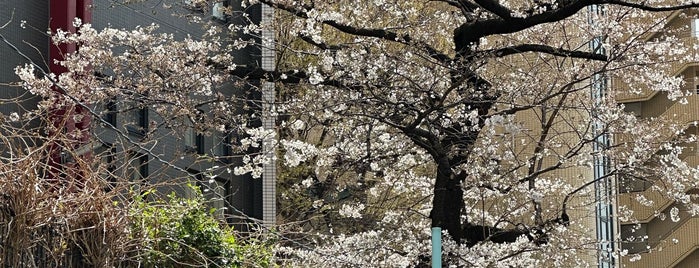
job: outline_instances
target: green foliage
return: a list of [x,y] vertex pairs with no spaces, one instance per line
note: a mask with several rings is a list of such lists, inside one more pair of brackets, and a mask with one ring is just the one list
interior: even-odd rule
[[233,228],[222,223],[214,217],[215,210],[207,208],[201,192],[196,188],[192,187],[196,193],[194,198],[181,198],[172,193],[164,200],[147,201],[153,192],[146,192],[138,197],[131,209],[132,229],[134,237],[141,241],[139,260],[148,267],[178,267],[183,266],[206,267],[270,267],[272,254],[271,245],[259,243],[256,239],[243,243],[237,241]]
[[278,241],[275,239],[247,237],[244,241],[238,241],[236,250],[237,257],[242,267],[279,267],[272,262],[273,253],[272,249]]

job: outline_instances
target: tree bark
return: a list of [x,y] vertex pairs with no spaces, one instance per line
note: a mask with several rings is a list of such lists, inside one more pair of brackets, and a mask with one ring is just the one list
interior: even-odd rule
[[442,156],[436,161],[438,162],[437,175],[435,183],[432,213],[431,211],[432,227],[439,227],[447,231],[450,236],[459,244],[463,236],[461,220],[461,213],[464,207],[463,194],[460,181],[456,177],[452,170],[447,156]]

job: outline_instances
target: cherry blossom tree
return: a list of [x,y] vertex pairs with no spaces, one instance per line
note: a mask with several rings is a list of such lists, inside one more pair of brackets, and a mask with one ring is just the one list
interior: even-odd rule
[[[283,230],[303,232],[303,239],[286,233],[278,250],[282,260],[296,265],[381,266],[420,266],[429,261],[429,226],[446,230],[445,259],[450,265],[482,267],[492,266],[581,265],[596,261],[599,246],[594,234],[594,208],[600,197],[595,195],[594,186],[619,176],[665,182],[655,184],[666,196],[685,203],[696,213],[695,198],[684,190],[696,186],[697,170],[681,161],[682,148],[696,137],[683,134],[685,126],[669,119],[637,117],[615,101],[620,94],[640,94],[649,90],[662,91],[669,99],[682,101],[690,93],[684,89],[684,78],[675,76],[673,63],[692,61],[690,48],[679,45],[678,32],[689,29],[664,29],[670,15],[699,5],[689,2],[630,2],[614,0],[526,1],[455,0],[419,1],[303,1],[261,0],[242,2],[244,10],[260,3],[276,8],[275,25],[233,24],[226,28],[211,25],[202,37],[180,40],[155,32],[156,25],[130,30],[105,29],[100,32],[80,23],[78,33],[54,33],[54,41],[80,43],[80,50],[62,62],[70,71],[59,75],[37,75],[30,65],[17,70],[27,90],[44,98],[39,109],[51,107],[51,85],[62,87],[70,105],[85,105],[115,100],[151,107],[166,128],[177,129],[192,125],[201,132],[227,131],[244,137],[229,144],[240,161],[211,171],[259,174],[261,165],[269,160],[257,149],[265,138],[278,132],[284,192],[279,201],[292,207],[282,211],[287,220],[302,221]],[[238,65],[231,51],[276,43],[277,67],[273,72],[251,64]],[[257,93],[262,81],[277,83],[277,102],[264,112]],[[279,129],[262,129],[251,123],[263,113],[280,116]],[[266,26],[277,30],[276,40],[259,40]],[[595,178],[592,170],[603,158],[605,170]],[[244,12],[229,10],[229,15],[252,22]]]
[[[419,2],[377,1],[358,7],[341,3],[260,1],[280,9],[283,25],[293,25],[279,34],[280,72],[267,74],[267,78],[284,83],[281,93],[292,95],[283,108],[290,116],[292,130],[312,135],[320,126],[327,141],[311,137],[314,143],[282,140],[287,165],[295,166],[304,159],[316,167],[312,176],[302,175],[305,185],[327,188],[329,183],[342,190],[368,191],[375,199],[360,196],[360,203],[335,205],[339,215],[359,219],[362,210],[369,215],[376,213],[381,197],[399,195],[394,189],[380,191],[384,185],[407,185],[409,195],[433,199],[413,214],[413,221],[401,220],[389,224],[393,212],[369,218],[368,222],[387,220],[349,240],[329,243],[329,252],[347,252],[338,263],[357,261],[360,250],[373,246],[386,249],[387,253],[373,255],[369,263],[390,263],[400,256],[414,265],[420,258],[402,246],[387,245],[382,240],[405,239],[404,225],[420,226],[427,214],[433,227],[443,227],[455,242],[453,262],[471,266],[488,266],[497,261],[523,267],[525,261],[541,260],[543,256],[553,256],[550,261],[568,263],[587,260],[580,253],[569,255],[556,250],[562,247],[596,251],[596,241],[590,236],[593,217],[594,185],[619,175],[645,179],[663,177],[657,171],[684,174],[680,184],[694,185],[690,175],[697,171],[677,160],[679,152],[657,155],[661,148],[676,148],[682,138],[672,138],[685,129],[663,120],[642,120],[615,103],[616,94],[632,94],[648,89],[665,91],[672,100],[685,96],[682,77],[674,77],[671,62],[692,61],[686,48],[669,46],[678,40],[669,29],[666,36],[649,37],[651,33],[662,29],[668,15],[656,12],[681,10],[693,4],[651,5],[621,2],[540,2],[448,1]],[[596,179],[591,172],[596,157],[614,164]],[[418,238],[406,244],[425,248],[426,227]],[[298,79],[304,81],[302,93],[288,89]],[[615,135],[616,144],[600,145],[601,137]],[[597,93],[600,81],[610,82],[604,94]],[[667,190],[690,200],[681,187]],[[425,185],[433,192],[423,193]]]

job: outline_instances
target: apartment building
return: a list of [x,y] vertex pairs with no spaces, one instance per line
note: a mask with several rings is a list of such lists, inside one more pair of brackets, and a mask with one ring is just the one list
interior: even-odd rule
[[[203,130],[181,125],[174,128],[160,128],[164,121],[146,104],[126,103],[115,100],[111,102],[93,104],[92,108],[101,114],[101,118],[82,117],[86,122],[73,122],[69,119],[65,129],[80,128],[92,134],[72,146],[82,153],[94,155],[104,162],[110,175],[115,180],[125,179],[146,184],[157,184],[160,191],[166,193],[174,191],[182,195],[192,194],[185,185],[189,183],[199,185],[213,207],[219,208],[221,213],[231,224],[259,218],[270,224],[274,224],[274,164],[266,166],[262,179],[255,179],[248,175],[237,176],[230,172],[220,171],[243,160],[230,150],[230,144],[239,137],[229,132]],[[211,6],[194,6],[187,1],[171,6],[163,5],[162,1],[139,1],[127,4],[122,1],[100,0],[10,0],[0,2],[0,18],[7,20],[8,24],[1,32],[15,48],[2,44],[0,48],[0,98],[17,100],[0,106],[0,112],[7,114],[15,112],[22,114],[36,106],[38,100],[13,83],[19,80],[14,73],[14,67],[28,62],[24,55],[48,71],[60,73],[62,68],[52,63],[64,52],[69,52],[76,48],[64,47],[57,48],[51,44],[45,29],[70,29],[75,17],[91,23],[98,30],[106,27],[130,29],[139,26],[159,24],[158,32],[171,34],[177,39],[200,36],[203,31],[200,24],[188,22],[187,16],[198,16],[204,20],[224,27],[231,23],[244,23],[242,18],[222,11],[232,10],[237,14],[247,13],[253,21],[261,21],[263,9],[270,16],[268,7],[253,6],[243,10],[238,1],[221,1]],[[261,64],[268,69],[274,57],[273,52],[252,48],[233,52],[237,64]],[[229,96],[237,94],[250,94],[246,90],[230,84],[219,93]],[[52,157],[56,165],[65,165],[72,160],[58,150]],[[273,127],[274,123],[268,116],[251,121],[251,125]],[[67,117],[81,110],[61,113]],[[251,96],[258,99],[263,98],[259,92]],[[262,85],[268,90],[274,90],[272,85]],[[240,108],[241,113],[253,112]]]
[[[578,219],[582,226],[591,231],[588,236],[597,239],[597,252],[584,257],[588,262],[603,267],[699,267],[699,218],[690,214],[686,206],[669,199],[661,187],[653,187],[654,183],[663,184],[673,183],[666,178],[637,178],[620,174],[617,178],[600,180],[588,194],[578,196],[572,212],[568,206],[571,218]],[[672,74],[684,78],[686,91],[696,93],[676,101],[669,100],[667,93],[649,88],[631,90],[628,86],[613,78],[605,81],[603,85],[597,85],[596,77],[592,76],[590,87],[570,98],[578,98],[579,104],[587,101],[588,105],[570,105],[570,107],[590,107],[596,95],[608,94],[599,91],[614,92],[617,103],[640,118],[671,122],[685,126],[681,134],[676,134],[669,128],[659,136],[682,139],[699,133],[697,125],[699,121],[699,68],[695,62],[677,62],[671,64]],[[644,38],[649,42],[662,39],[666,36],[678,37],[682,44],[690,48],[691,58],[696,58],[699,39],[699,22],[696,11],[679,11],[669,15],[666,25],[659,31],[647,34]],[[594,159],[591,167],[563,168],[551,175],[567,178],[566,182],[576,187],[588,181],[595,182],[610,171],[604,169],[613,166],[605,159]],[[518,113],[517,117],[522,123],[522,127],[528,134],[511,138],[516,140],[539,136],[545,112],[534,109]],[[585,152],[595,156],[596,144],[612,145],[616,142],[629,141],[632,137],[617,136],[613,133],[595,133],[596,140],[593,146],[586,147]],[[695,142],[685,144],[680,158],[690,166],[695,167],[699,165],[699,145]],[[570,109],[561,113],[561,121],[570,122],[590,120],[590,111],[577,111]],[[561,124],[552,128],[562,140],[576,140],[574,133],[581,130]],[[525,157],[532,154],[535,141],[515,149]],[[619,207],[633,211],[630,217],[619,217]],[[557,211],[562,199],[551,201],[551,211]],[[543,166],[550,165],[558,160],[543,158]],[[699,194],[696,189],[687,189],[688,194]],[[504,131],[501,135],[508,137],[508,132]],[[596,45],[594,39],[590,47]],[[581,250],[578,254],[588,254]],[[640,95],[634,92],[641,89]],[[616,255],[623,252],[622,256]]]
[[[688,213],[686,206],[664,198],[659,187],[652,187],[658,178],[640,179],[621,176],[618,180],[618,206],[627,207],[634,211],[633,217],[625,221],[619,221],[620,250],[630,253],[620,259],[620,267],[699,267],[699,218]],[[643,88],[642,94],[629,94],[624,85],[614,84],[622,93],[616,96],[617,102],[624,105],[626,110],[632,112],[638,117],[673,121],[684,126],[684,135],[698,135],[697,124],[699,118],[699,98],[697,94],[688,96],[686,104],[669,100],[666,93]],[[694,12],[676,12],[670,16],[663,30],[646,37],[650,42],[665,35],[672,35],[680,38],[681,42],[689,47],[696,46],[699,36],[698,32],[699,20]],[[683,77],[685,81],[685,89],[690,92],[699,93],[699,69],[694,62],[677,62],[672,65],[672,71],[675,75]],[[688,143],[680,158],[690,166],[696,167],[699,163],[699,151],[696,143]],[[690,189],[687,193],[696,193],[696,189]],[[691,49],[689,53],[697,53],[696,49]],[[645,199],[649,202],[638,202]]]

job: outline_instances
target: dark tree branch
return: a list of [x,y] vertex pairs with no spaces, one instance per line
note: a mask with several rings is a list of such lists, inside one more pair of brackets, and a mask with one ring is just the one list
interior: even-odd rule
[[438,155],[439,153],[434,147],[432,143],[428,140],[413,130],[413,131],[408,132],[404,132],[406,136],[408,136],[415,144],[424,149],[431,155],[434,156],[434,155]]
[[339,50],[346,47],[347,46],[339,45],[330,45],[324,42],[317,42],[310,37],[305,35],[301,35],[300,38],[304,41],[323,50]]
[[[332,27],[344,33],[358,36],[371,37],[382,39],[388,41],[401,43],[407,45],[415,46],[424,49],[428,52],[429,56],[441,62],[446,62],[450,60],[450,57],[440,52],[436,49],[425,43],[414,39],[408,34],[399,35],[398,33],[383,29],[362,28],[343,24],[333,20],[322,20],[321,23]],[[307,19],[309,17],[306,10],[313,8],[309,6],[304,6],[303,9],[269,0],[259,0],[263,3],[288,12],[298,17]]]
[[615,0],[602,0],[601,2],[604,4],[609,4],[628,7],[646,11],[655,12],[674,11],[682,9],[693,8],[699,7],[699,3],[694,3],[682,5],[674,6],[654,7],[639,3],[630,3],[625,1]]
[[479,6],[469,1],[465,0],[435,0],[433,1],[444,2],[452,6],[458,8],[463,11],[466,11],[471,12],[478,8],[479,8]]
[[[530,190],[536,189],[535,182],[538,176],[530,176],[533,174],[539,169],[540,170],[543,163],[543,157],[539,157],[545,148],[545,143],[553,126],[554,122],[566,100],[568,95],[562,95],[552,113],[547,120],[546,119],[546,106],[542,107],[542,120],[546,120],[541,126],[542,130],[540,137],[534,150],[533,156],[529,160],[529,168],[528,173],[530,178],[528,181],[528,186]],[[532,198],[535,209],[535,222],[539,224],[543,222],[541,203]],[[561,165],[561,160],[556,164]]]
[[479,6],[469,0],[457,0],[458,3],[466,9],[470,11],[473,11],[479,8]]
[[[322,20],[321,23],[328,25],[345,33],[354,35],[379,38],[391,41],[403,40],[409,43],[412,38],[408,35],[400,35],[394,32],[382,29],[361,28],[343,24],[333,20]],[[300,18],[308,19],[307,9],[308,10],[313,8],[309,6],[305,6],[301,9],[296,7],[269,0],[261,0],[260,2],[288,12]]]
[[540,24],[559,21],[572,16],[585,7],[594,4],[599,4],[602,0],[578,0],[562,7],[525,18],[514,18],[504,19],[500,18],[478,21],[471,23],[465,23],[455,29],[454,40],[457,52],[462,53],[470,48],[474,44],[478,42],[480,38],[497,34],[503,34],[514,33]]
[[[303,71],[269,71],[265,70],[260,67],[248,66],[237,66],[235,69],[228,71],[229,74],[239,78],[256,79],[265,79],[271,81],[275,81],[293,84],[297,84],[308,80],[309,75]],[[214,63],[210,63],[216,68],[222,70],[227,70],[229,66],[221,65]]]
[[629,7],[652,12],[658,12],[679,10],[688,8],[699,7],[699,3],[695,3],[672,6],[656,7],[643,4],[631,3],[619,0],[577,0],[566,3],[561,3],[560,7],[527,17],[523,18],[497,18],[467,23],[463,24],[455,30],[455,37],[454,39],[457,51],[461,53],[477,42],[480,38],[498,34],[506,34],[518,32],[541,24],[559,21],[572,16],[584,8],[591,5],[609,4]]
[[462,0],[435,0],[433,1],[443,2],[448,4],[451,6],[458,8],[464,16],[468,18],[469,17],[473,15],[473,10],[474,10],[479,7],[478,6],[472,3]]
[[596,179],[590,181],[580,186],[566,195],[562,203],[562,211],[565,212],[567,208],[567,203],[571,197],[580,191],[594,184],[595,183],[606,179],[617,174],[617,172],[615,171],[611,171]]
[[497,57],[501,57],[529,52],[538,52],[552,55],[556,56],[576,58],[593,60],[600,61],[605,61],[609,58],[607,56],[597,53],[582,51],[572,50],[568,50],[560,48],[555,48],[547,45],[535,44],[522,44],[519,45],[496,49],[483,51],[485,53],[494,55]]
[[[533,172],[525,177],[518,180],[518,183],[522,183],[530,181],[530,180],[539,176],[543,174],[557,170],[563,165],[563,161],[559,161],[555,164],[547,167]],[[594,140],[590,140],[584,139],[575,147],[568,151],[564,157],[567,158],[571,157],[571,156],[579,154],[582,149],[589,143]],[[510,189],[508,186],[508,192]]]
[[477,10],[481,8],[480,6],[475,3],[472,2],[472,0],[456,0],[460,6],[460,9],[462,13],[467,20],[468,21],[473,21],[478,19],[479,15],[479,14],[475,12]]

